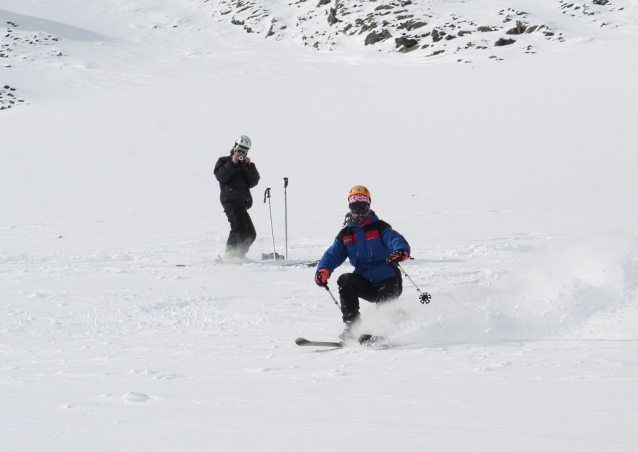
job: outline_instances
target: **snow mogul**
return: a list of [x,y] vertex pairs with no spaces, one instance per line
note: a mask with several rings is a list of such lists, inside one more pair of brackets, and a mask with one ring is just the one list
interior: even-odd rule
[[245,135],[241,135],[236,141],[228,156],[220,157],[215,165],[214,174],[220,185],[220,200],[230,225],[230,230],[223,259],[230,261],[240,261],[245,259],[246,254],[256,238],[256,231],[248,211],[253,203],[250,189],[256,187],[260,179],[259,173],[255,165],[247,155],[251,147],[251,139]]
[[344,273],[337,280],[343,321],[346,327],[340,337],[343,340],[354,338],[353,326],[360,321],[359,298],[375,303],[381,303],[398,298],[402,292],[402,277],[397,265],[410,257],[410,246],[403,236],[397,232],[387,223],[379,219],[370,208],[371,200],[370,192],[366,187],[358,185],[352,188],[348,196],[349,212],[346,216],[343,229],[339,233],[331,247],[325,252],[317,267],[315,282],[321,287],[326,287],[328,279],[335,269],[341,265],[347,257],[355,269],[353,273]]

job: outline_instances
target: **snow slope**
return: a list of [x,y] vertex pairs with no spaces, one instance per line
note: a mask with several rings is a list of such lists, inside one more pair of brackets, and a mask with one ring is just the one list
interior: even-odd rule
[[[266,37],[268,20],[294,17],[287,5],[277,2],[250,3],[269,13],[254,17],[254,34],[230,22],[242,18],[233,5],[192,0],[78,1],[5,0],[0,8],[6,57],[1,57],[1,110],[0,228],[0,450],[351,450],[632,451],[636,449],[638,351],[636,163],[637,72],[636,2],[587,3],[595,17],[573,17],[556,2],[415,2],[408,7],[429,12],[427,31],[451,14],[472,22],[506,8],[529,13],[530,24],[550,24],[565,40],[523,34],[514,39],[534,39],[535,55],[516,45],[427,56],[429,48],[400,53],[390,39],[366,46],[364,34],[323,36],[332,49],[300,45],[306,25]],[[289,256],[295,261],[320,257],[340,228],[350,187],[362,183],[371,188],[374,210],[410,241],[415,259],[403,267],[420,287],[434,295],[430,305],[421,305],[409,280],[399,301],[380,307],[364,304],[362,331],[390,335],[396,347],[386,350],[297,348],[295,337],[332,341],[341,330],[340,315],[329,296],[313,284],[313,269],[266,262],[236,267],[211,262],[224,248],[228,227],[220,205],[212,166],[241,133],[253,138],[251,155],[262,175],[251,211],[259,236],[249,255],[255,258],[272,251],[268,206],[262,202],[263,191],[271,186],[276,251],[284,252],[284,177],[288,177]],[[346,4],[355,19],[383,2]],[[307,17],[331,7],[299,4]],[[334,30],[317,14],[315,28]],[[598,27],[593,19],[613,22],[614,27]]]

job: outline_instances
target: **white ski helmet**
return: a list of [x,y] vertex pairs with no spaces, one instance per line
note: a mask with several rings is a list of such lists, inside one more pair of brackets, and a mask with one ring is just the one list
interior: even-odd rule
[[241,147],[245,149],[246,151],[250,149],[251,147],[251,141],[249,137],[245,135],[241,135],[235,142],[235,148]]

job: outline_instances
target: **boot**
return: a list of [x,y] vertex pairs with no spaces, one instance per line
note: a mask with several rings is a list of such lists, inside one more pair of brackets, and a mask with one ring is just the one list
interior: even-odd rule
[[360,316],[358,312],[356,315],[349,319],[344,321],[345,326],[343,332],[338,337],[343,341],[357,338],[355,331],[354,331],[360,322]]

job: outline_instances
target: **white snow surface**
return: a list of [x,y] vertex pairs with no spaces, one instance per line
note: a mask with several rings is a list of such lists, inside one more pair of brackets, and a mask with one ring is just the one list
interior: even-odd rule
[[[330,48],[299,45],[299,34],[247,33],[219,12],[224,3],[189,0],[2,0],[0,54],[0,116],[0,451],[242,451],[246,450],[379,451],[634,451],[638,449],[638,183],[635,174],[638,163],[638,6],[636,0],[612,1],[598,15],[609,27],[561,13],[553,1],[414,2],[412,8],[432,6],[430,22],[443,23],[446,7],[460,18],[510,8],[539,17],[567,39],[545,40],[529,54],[514,46],[500,48],[497,59],[441,54],[380,52],[355,37],[338,36]],[[340,230],[349,188],[360,183],[371,189],[373,210],[409,240],[414,259],[403,266],[417,285],[433,295],[431,304],[420,305],[415,287],[406,279],[401,299],[381,307],[362,301],[362,332],[387,335],[395,346],[378,351],[354,345],[339,349],[298,348],[293,339],[335,340],[343,325],[330,295],[313,283],[314,269],[271,262],[242,265],[216,265],[213,259],[224,251],[228,229],[212,167],[242,133],[254,141],[250,154],[262,174],[251,213],[259,235],[248,256],[257,259],[273,250],[268,205],[262,202],[265,188],[272,187],[272,212],[277,253],[285,253],[284,194],[288,205],[288,252],[291,263],[319,258]],[[273,17],[293,17],[294,4],[254,1]],[[335,294],[337,275],[353,269],[346,263],[329,279]]]

